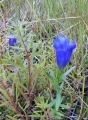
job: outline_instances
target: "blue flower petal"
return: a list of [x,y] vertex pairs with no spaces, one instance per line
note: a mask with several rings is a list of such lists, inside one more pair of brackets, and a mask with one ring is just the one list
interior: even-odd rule
[[14,46],[16,44],[17,40],[16,38],[9,38],[9,46]]
[[74,45],[75,43],[74,39],[73,41],[72,39],[69,44],[70,45]]
[[62,69],[66,66],[67,62],[65,59],[66,57],[66,50],[61,50],[61,49],[57,51],[56,52],[56,59],[57,65],[58,65],[60,69]]
[[[15,34],[11,34],[9,38],[9,42],[8,40],[9,46],[16,46],[15,45],[17,42],[17,38],[13,35]],[[13,48],[9,47],[9,50],[13,50],[11,49]],[[18,52],[18,49],[16,49],[15,52]]]
[[69,62],[72,55],[72,50],[66,49],[62,49],[64,50],[60,50],[56,51],[56,58],[57,64],[60,69],[63,69],[68,63]]
[[73,51],[76,47],[76,44],[72,45],[73,46],[69,45],[68,47],[69,51]]
[[74,40],[73,40],[69,43],[68,48],[70,50],[72,50],[76,48],[76,45]]
[[15,52],[18,52],[18,49],[16,49]]
[[55,49],[59,49],[60,48],[65,49],[66,48],[68,44],[68,40],[65,36],[61,35],[59,35],[54,41],[53,46]]

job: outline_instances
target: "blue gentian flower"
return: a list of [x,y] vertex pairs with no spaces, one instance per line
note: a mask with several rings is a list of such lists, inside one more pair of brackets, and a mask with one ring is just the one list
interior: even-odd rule
[[[16,42],[17,44],[17,39],[12,33],[9,38],[9,43],[8,41],[9,45],[10,46],[15,46]],[[16,52],[18,52],[17,48],[15,51]],[[10,51],[12,48],[9,48]]]
[[72,55],[73,50],[76,48],[76,44],[75,44],[73,39],[69,44],[68,38],[64,37],[66,36],[60,35],[53,41],[53,46],[56,51],[56,61],[59,68],[59,69],[63,69],[68,63],[69,62]]
[[16,37],[12,34],[11,34],[9,38],[9,46],[14,46],[15,45],[17,41]]

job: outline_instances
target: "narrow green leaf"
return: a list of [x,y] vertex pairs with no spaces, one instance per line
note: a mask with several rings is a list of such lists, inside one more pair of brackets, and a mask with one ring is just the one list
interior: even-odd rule
[[54,73],[51,68],[50,70],[50,77],[51,75],[54,79],[55,78]]
[[62,113],[58,112],[55,113],[59,116],[64,116]]
[[30,115],[30,117],[39,118],[42,116],[40,114],[36,114],[34,115]]
[[62,93],[58,92],[56,98],[56,110],[57,112],[61,103],[61,94]]
[[63,74],[61,78],[64,80],[69,73],[75,68],[75,66],[71,68]]
[[45,75],[52,80],[53,80],[53,77],[47,72],[45,72]]
[[65,109],[69,109],[70,107],[70,106],[62,104],[60,104],[60,108],[61,107]]
[[4,103],[3,101],[1,105],[0,103],[0,107],[7,106],[7,105],[9,102],[10,101],[5,101]]
[[9,120],[17,120],[17,119],[8,115],[5,115],[9,118],[11,119]]
[[47,107],[49,108],[53,106],[55,104],[56,100],[54,98],[48,105]]

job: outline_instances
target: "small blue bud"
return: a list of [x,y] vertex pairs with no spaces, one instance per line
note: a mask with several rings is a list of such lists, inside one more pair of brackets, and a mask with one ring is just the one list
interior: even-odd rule
[[53,41],[53,46],[56,51],[56,61],[59,68],[59,69],[63,69],[68,63],[69,62],[72,55],[73,50],[76,48],[76,45],[73,39],[69,44],[68,38],[64,37],[66,36],[60,35]]

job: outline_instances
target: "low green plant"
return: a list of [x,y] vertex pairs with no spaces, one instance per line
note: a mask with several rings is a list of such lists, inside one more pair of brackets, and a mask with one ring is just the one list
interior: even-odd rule
[[[25,0],[27,1],[19,0],[0,0],[0,26],[1,24],[0,30],[0,34],[2,37],[2,39],[0,35],[0,115],[0,119],[13,120],[18,120],[23,119],[21,120],[38,119],[57,119],[61,119],[65,120],[69,116],[68,111],[73,108],[77,99],[80,98],[80,106],[78,110],[77,109],[77,114],[79,114],[81,119],[87,115],[87,109],[88,107],[87,102],[88,100],[83,98],[84,94],[85,82],[85,78],[88,75],[84,75],[84,72],[87,67],[88,61],[87,63],[88,56],[87,58],[88,53],[87,38],[88,28],[87,24],[88,20],[87,18],[88,14],[88,7],[87,0],[72,0],[74,1],[68,0],[67,1],[61,0],[43,0],[45,1],[37,0]],[[52,40],[59,34],[64,34],[70,38],[74,38],[77,45],[77,49],[72,58],[69,64],[63,71],[59,71],[55,64],[56,64],[55,58],[55,54],[52,45]],[[13,46],[6,45],[5,43],[12,32],[17,39],[17,43]],[[77,66],[74,68],[70,66]],[[82,90],[81,92],[80,87]],[[15,51],[18,50],[18,52]]]

